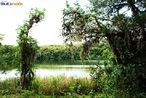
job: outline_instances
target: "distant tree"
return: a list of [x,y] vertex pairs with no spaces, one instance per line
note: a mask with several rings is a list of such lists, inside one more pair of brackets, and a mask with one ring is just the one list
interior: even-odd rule
[[0,33],[0,70],[3,70],[4,66],[3,58],[2,57],[2,46],[1,42],[3,39],[3,37],[4,35]]
[[4,35],[0,33],[0,46],[1,44],[2,39],[3,41],[3,37]]
[[5,69],[8,70],[14,68],[18,68],[19,64],[18,63],[19,59],[17,53],[18,55],[18,47],[17,46],[9,45],[2,45],[1,48],[2,57],[3,61],[5,64]]
[[21,75],[21,81],[20,79],[21,85],[20,83],[22,91],[24,89],[29,89],[29,88],[31,85],[31,81],[32,81],[34,76],[34,72],[32,70],[32,66],[33,68],[36,53],[38,48],[37,41],[33,38],[31,37],[29,33],[31,28],[36,24],[40,22],[44,19],[44,11],[46,10],[40,11],[40,10],[36,8],[37,9],[31,9],[29,13],[29,19],[28,21],[24,21],[24,24],[23,25],[18,27],[17,32],[18,30],[18,40],[17,40],[19,48],[20,48],[20,59]]
[[[66,6],[67,8],[63,10],[62,31],[62,36],[64,37],[64,41],[66,42],[70,42],[72,45],[72,42],[78,41],[82,41],[83,43],[82,55],[80,56],[82,57],[85,55],[89,56],[88,55],[90,50],[93,45],[99,43],[103,38],[107,40],[114,55],[115,60],[116,62],[116,66],[114,67],[120,67],[117,69],[118,71],[114,77],[116,77],[116,83],[113,83],[115,84],[117,89],[119,89],[124,92],[128,92],[130,98],[135,96],[140,97],[141,93],[146,92],[146,66],[145,68],[146,62],[146,23],[146,2],[143,0],[89,0],[90,4],[88,7],[89,9],[88,11],[84,11],[80,6],[78,2],[77,3],[76,2],[74,7],[71,7],[67,1]],[[131,12],[131,14],[127,14]],[[137,95],[135,94],[139,94],[139,96]]]

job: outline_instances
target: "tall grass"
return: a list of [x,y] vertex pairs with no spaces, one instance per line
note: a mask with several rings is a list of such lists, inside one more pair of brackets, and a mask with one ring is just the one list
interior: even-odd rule
[[95,83],[89,79],[87,78],[80,78],[68,77],[68,78],[63,75],[56,77],[43,78],[42,80],[42,78],[38,78],[38,77],[34,80],[32,85],[32,89],[35,89],[36,93],[40,93],[38,92],[42,91],[42,94],[45,95],[59,95],[59,96],[72,93],[83,94],[87,94],[89,93],[91,89],[95,89]]
[[[93,90],[97,91],[98,87],[97,89],[96,83],[95,83],[89,78],[80,78],[70,77],[66,77],[63,75],[59,75],[61,76],[53,77],[49,77],[43,78],[35,77],[35,78],[32,83],[31,89],[31,93],[33,92],[34,93],[30,95],[36,95],[34,94],[49,96],[62,96],[74,94],[81,95],[85,95],[89,94],[91,90]],[[10,78],[12,79],[3,80],[5,81],[0,81],[0,93],[2,96],[5,95],[16,95],[16,96],[20,94],[19,83],[19,79],[15,78]],[[26,92],[29,93],[30,93],[30,92]]]

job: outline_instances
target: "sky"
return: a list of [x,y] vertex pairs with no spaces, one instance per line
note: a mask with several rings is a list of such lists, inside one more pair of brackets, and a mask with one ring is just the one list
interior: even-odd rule
[[[13,3],[17,2],[21,2],[23,4],[20,6],[4,6],[0,5],[0,34],[1,32],[4,36],[4,40],[2,42],[3,46],[4,44],[9,45],[17,45],[17,42],[16,42],[18,34],[17,33],[16,29],[17,29],[19,25],[23,25],[23,21],[28,19],[29,18],[28,15],[27,15],[31,8],[39,8],[41,11],[44,7],[46,9],[46,13],[45,11],[46,16],[44,20],[38,24],[37,25],[37,26],[33,28],[30,35],[38,41],[38,45],[52,45],[63,44],[63,40],[61,36],[59,38],[59,36],[61,33],[59,29],[61,29],[61,24],[62,10],[66,7],[65,4],[66,0],[35,0],[35,2],[32,0],[3,0],[5,1]],[[89,3],[88,0],[78,0],[82,7]],[[76,2],[76,0],[68,0],[69,3],[72,4]]]

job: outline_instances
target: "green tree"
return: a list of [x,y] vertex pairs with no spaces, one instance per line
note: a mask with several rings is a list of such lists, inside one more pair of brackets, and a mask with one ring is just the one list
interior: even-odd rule
[[4,35],[0,33],[0,70],[2,70],[4,66],[3,62],[4,63],[3,61],[2,54],[2,46],[1,42],[3,39],[3,37]]
[[18,48],[17,46],[9,45],[2,45],[1,47],[1,51],[0,51],[2,55],[1,58],[2,56],[2,60],[4,64],[5,69],[9,70],[10,69],[14,68],[18,68],[18,64],[19,66],[18,61],[19,59],[17,54]]
[[[114,55],[115,60],[116,62],[116,66],[115,64],[116,71],[114,68],[111,74],[115,77],[111,77],[115,79],[113,85],[113,90],[115,85],[115,90],[120,90],[123,92],[128,93],[129,97],[143,97],[141,96],[145,91],[146,93],[146,66],[145,68],[146,62],[146,53],[143,51],[146,51],[146,21],[145,23],[146,17],[146,2],[142,0],[89,0],[90,4],[90,6],[88,6],[89,10],[88,11],[84,11],[80,6],[78,2],[77,3],[76,2],[74,7],[71,7],[66,1],[66,6],[67,8],[63,10],[62,31],[62,36],[63,36],[66,43],[70,41],[70,43],[74,42],[75,41],[83,41],[83,47],[81,55],[81,57],[86,56],[84,55],[88,56],[90,50],[93,45],[99,43],[103,38],[107,40]],[[126,13],[130,13],[131,11],[131,16]]]
[[37,41],[33,38],[30,36],[29,32],[30,30],[33,26],[34,25],[40,22],[44,19],[44,11],[46,10],[41,11],[37,8],[35,9],[31,9],[29,13],[29,19],[28,21],[24,21],[24,24],[23,25],[18,27],[17,32],[18,30],[18,40],[17,40],[20,50],[20,59],[21,75],[21,81],[20,79],[21,85],[20,83],[22,91],[24,89],[29,89],[29,88],[31,85],[31,80],[32,82],[34,75],[34,71],[33,73],[32,68],[34,64],[35,56],[37,52],[38,48]]
[[3,37],[4,35],[0,33],[0,46],[1,44],[2,39],[3,41]]

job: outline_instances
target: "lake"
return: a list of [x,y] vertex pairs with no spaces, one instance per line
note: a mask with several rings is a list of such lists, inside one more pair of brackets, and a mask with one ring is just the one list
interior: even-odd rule
[[[42,68],[36,69],[34,71],[37,77],[41,77],[41,78],[54,76],[65,75],[67,77],[74,77],[78,78],[85,77],[90,78],[89,66],[87,65],[64,65],[60,66],[51,66],[46,68]],[[8,71],[5,73],[1,73],[0,75],[0,79],[1,81],[6,79],[11,78],[20,77],[20,72],[16,70],[10,70],[12,71]],[[46,66],[48,65],[44,65],[42,66]]]

